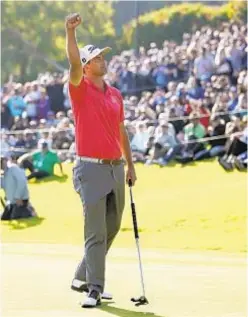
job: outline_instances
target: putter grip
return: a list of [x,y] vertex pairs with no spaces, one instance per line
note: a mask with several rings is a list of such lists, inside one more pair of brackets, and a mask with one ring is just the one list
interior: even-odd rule
[[136,215],[135,208],[135,204],[133,203],[131,203],[132,215],[133,220],[134,232],[136,240],[138,237],[139,239],[138,228]]

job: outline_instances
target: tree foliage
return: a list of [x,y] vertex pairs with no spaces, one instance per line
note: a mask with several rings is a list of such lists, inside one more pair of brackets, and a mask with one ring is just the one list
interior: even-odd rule
[[34,77],[38,72],[46,70],[56,70],[56,63],[64,67],[68,67],[65,51],[65,33],[64,22],[67,15],[74,12],[78,12],[82,15],[83,24],[78,28],[77,35],[80,46],[89,43],[97,43],[104,38],[108,43],[115,35],[112,21],[113,11],[111,2],[101,1],[19,1],[1,1],[2,17],[2,27],[1,31],[2,41],[2,81],[7,79],[8,74],[12,73],[22,80],[27,80]]
[[[210,25],[215,27],[223,21],[234,20],[242,20],[246,22],[247,12],[247,7],[246,0],[232,0],[225,4],[214,6],[207,5],[203,3],[196,3],[196,2],[176,4],[169,7],[165,6],[164,8],[147,13],[138,17],[138,36],[136,35],[137,29],[137,21],[133,20],[123,27],[123,35],[121,41],[121,45],[124,47],[139,45],[147,46],[154,39],[159,45],[165,40],[171,40],[180,41],[184,32],[192,32],[192,28],[198,28],[204,25]],[[134,42],[138,39],[138,43]]]

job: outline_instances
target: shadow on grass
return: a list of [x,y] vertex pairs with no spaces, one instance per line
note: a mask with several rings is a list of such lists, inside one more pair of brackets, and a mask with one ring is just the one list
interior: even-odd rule
[[33,184],[38,184],[51,182],[55,182],[64,183],[68,180],[68,176],[67,175],[61,176],[54,175],[52,176],[46,177],[42,179],[38,180],[30,180],[29,182]]
[[157,315],[151,312],[139,312],[131,310],[128,310],[111,306],[111,304],[114,304],[114,302],[110,302],[106,303],[102,303],[102,304],[99,308],[99,309],[115,316],[122,317],[167,317],[165,316]]
[[32,227],[40,225],[45,219],[46,218],[34,217],[33,218],[19,219],[12,220],[8,221],[2,221],[1,224],[7,225],[13,230],[23,230]]

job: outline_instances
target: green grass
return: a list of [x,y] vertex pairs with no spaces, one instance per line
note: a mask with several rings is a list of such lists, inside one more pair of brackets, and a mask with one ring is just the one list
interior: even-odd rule
[[[247,174],[237,172],[227,173],[215,162],[204,162],[196,165],[190,165],[183,168],[178,165],[171,167],[160,168],[156,166],[147,167],[140,165],[136,165],[138,180],[134,190],[134,198],[136,205],[140,234],[141,246],[149,248],[160,248],[194,250],[219,250],[231,252],[246,252],[246,206]],[[30,183],[31,200],[39,215],[39,219],[6,222],[1,224],[1,242],[13,242],[73,244],[81,245],[83,240],[83,217],[80,199],[73,190],[71,174],[72,165],[65,165],[65,171],[68,175],[68,178],[61,179],[57,177],[45,182]],[[134,246],[134,241],[128,191],[127,192],[125,211],[121,231],[113,245],[117,247],[127,247]]]

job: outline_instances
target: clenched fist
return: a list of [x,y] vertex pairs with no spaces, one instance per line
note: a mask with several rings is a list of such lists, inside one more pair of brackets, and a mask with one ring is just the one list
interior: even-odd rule
[[65,24],[67,29],[75,29],[80,24],[82,20],[79,14],[78,13],[74,13],[72,14],[71,14],[66,17],[66,21]]

